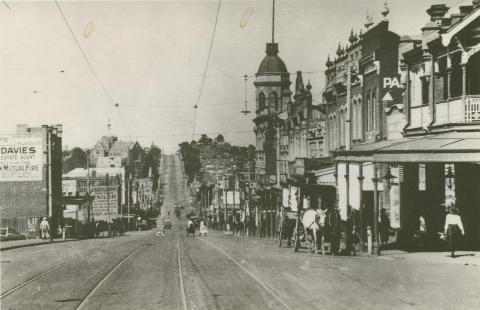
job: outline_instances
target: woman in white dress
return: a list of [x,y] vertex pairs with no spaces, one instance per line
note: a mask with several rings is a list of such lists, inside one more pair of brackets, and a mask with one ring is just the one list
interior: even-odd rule
[[202,236],[200,235],[204,234],[206,238],[208,232],[207,227],[206,228],[203,218],[200,222],[200,226],[199,235]]
[[445,234],[447,235],[452,258],[456,257],[455,256],[455,250],[460,240],[460,234],[463,235],[465,234],[464,228],[459,214],[459,210],[455,206],[451,206],[449,212],[446,217],[444,228]]

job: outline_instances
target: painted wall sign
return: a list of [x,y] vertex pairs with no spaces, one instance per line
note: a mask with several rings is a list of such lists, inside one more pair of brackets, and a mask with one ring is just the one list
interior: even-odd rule
[[384,89],[397,88],[403,88],[402,85],[397,77],[384,77],[383,80],[383,87]]
[[0,181],[42,181],[43,156],[42,137],[0,137]]
[[[117,178],[109,178],[108,184],[106,176],[101,178],[90,178],[90,186],[89,188],[91,193],[95,198],[92,203],[92,211],[95,221],[102,220],[107,221],[116,218],[118,214],[118,188],[119,184]],[[77,184],[79,192],[83,195],[88,191],[88,183],[86,179],[78,180],[78,184]]]

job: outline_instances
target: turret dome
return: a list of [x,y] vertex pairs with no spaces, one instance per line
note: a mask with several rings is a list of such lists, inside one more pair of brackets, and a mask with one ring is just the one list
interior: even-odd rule
[[280,73],[288,73],[286,66],[282,59],[278,55],[278,43],[267,43],[266,51],[267,55],[264,58],[259,66],[257,74]]

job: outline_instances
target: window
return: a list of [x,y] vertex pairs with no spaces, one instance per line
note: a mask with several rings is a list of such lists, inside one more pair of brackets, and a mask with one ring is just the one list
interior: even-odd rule
[[274,92],[270,94],[270,107],[274,108],[276,112],[277,110],[278,112],[278,97],[276,93]]
[[371,98],[372,108],[372,130],[376,130],[377,128],[377,101],[376,94],[376,90],[375,88],[372,92]]
[[362,139],[362,130],[363,126],[362,111],[362,102],[361,98],[358,99],[357,110],[357,121],[356,119],[357,134],[356,139]]
[[357,100],[355,99],[353,100],[352,111],[352,122],[353,122],[351,127],[352,129],[352,140],[355,140],[357,136]]
[[422,91],[422,104],[428,104],[429,102],[429,79],[427,76],[423,76],[421,79]]
[[371,129],[371,125],[372,121],[371,116],[371,103],[370,98],[370,94],[369,90],[366,94],[366,117],[367,131],[370,131]]
[[265,109],[265,97],[264,93],[260,93],[259,96],[258,101],[259,99],[259,111],[263,111],[261,110]]

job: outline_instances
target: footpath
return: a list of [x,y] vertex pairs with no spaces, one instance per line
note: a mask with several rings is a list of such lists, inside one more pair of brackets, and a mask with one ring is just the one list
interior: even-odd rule
[[[34,239],[19,240],[5,241],[0,241],[0,251],[12,250],[13,249],[33,246],[46,245],[56,243],[62,243],[66,242],[79,241],[89,239],[87,238],[66,238],[65,240],[61,238],[56,238],[51,241],[50,240]],[[131,236],[146,233],[153,230],[147,231],[129,231],[125,233]]]
[[55,243],[69,242],[72,241],[81,240],[79,239],[73,239],[69,238],[64,240],[60,238],[58,239],[53,239],[52,241],[48,240],[36,239],[18,240],[6,241],[1,241],[0,244],[0,251],[10,250],[13,249],[25,247],[43,245]]
[[[355,256],[339,256],[323,255],[319,254],[315,255],[308,253],[307,250],[302,248],[296,255],[306,255],[311,258],[313,256],[335,259],[344,259],[377,260],[403,260],[414,263],[435,263],[458,264],[480,268],[480,251],[455,251],[455,258],[450,257],[450,252],[446,251],[430,252],[426,251],[420,252],[409,252],[397,249],[382,250],[380,256],[367,255]],[[278,240],[269,238],[263,238],[243,236],[239,234],[235,235],[221,231],[209,230],[209,237],[217,244],[223,245],[227,248],[232,246],[236,247],[257,248],[257,250],[263,250],[270,253],[273,251],[280,255],[283,255],[291,251],[293,255],[293,248],[286,248],[286,242],[284,242],[281,249],[278,248]]]

